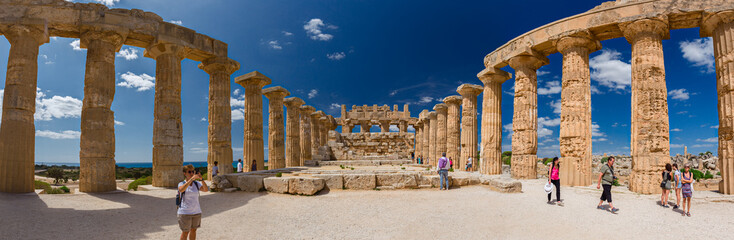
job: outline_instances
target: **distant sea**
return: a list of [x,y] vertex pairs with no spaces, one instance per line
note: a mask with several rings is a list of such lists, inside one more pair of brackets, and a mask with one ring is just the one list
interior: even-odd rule
[[[115,164],[120,167],[131,168],[152,168],[152,162],[120,162]],[[59,166],[63,165],[77,167],[81,165],[78,163],[70,163],[50,162],[37,162],[34,164],[38,165]],[[184,165],[192,164],[195,167],[206,167],[208,162],[184,162],[183,166]],[[232,165],[233,167],[237,167],[237,161],[235,160]],[[266,158],[265,163],[269,162]]]

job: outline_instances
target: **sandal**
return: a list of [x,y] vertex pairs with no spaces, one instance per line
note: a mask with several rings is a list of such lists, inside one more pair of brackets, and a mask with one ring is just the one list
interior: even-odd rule
[[686,216],[690,217],[692,215],[690,213],[686,213]]
[[617,208],[612,208],[611,211],[613,213],[617,212],[618,211],[620,210]]
[[603,210],[605,209],[601,206],[597,206],[597,209]]

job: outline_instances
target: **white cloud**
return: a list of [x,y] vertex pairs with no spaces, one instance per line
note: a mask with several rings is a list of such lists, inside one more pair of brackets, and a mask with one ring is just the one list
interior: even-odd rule
[[273,40],[268,42],[269,47],[271,47],[273,49],[277,50],[281,50],[282,48],[282,47],[277,40]]
[[43,137],[53,139],[79,139],[80,137],[81,132],[77,131],[70,130],[66,130],[61,132],[57,132],[46,130],[36,130],[35,135],[35,136],[39,137]]
[[600,128],[600,126],[598,124],[594,123],[592,123],[592,137],[604,137],[606,136],[605,133],[604,133],[599,130]]
[[48,65],[50,64],[54,64],[55,62],[51,60],[50,60],[48,56],[44,54],[41,54],[40,57],[44,59],[44,63]]
[[125,59],[126,60],[133,60],[138,58],[138,50],[133,48],[125,48],[127,49],[123,49],[115,55],[118,57],[121,57]]
[[411,125],[409,125],[407,129],[408,132],[415,132],[415,128]]
[[553,131],[547,128],[541,127],[539,127],[538,131],[537,129],[537,134],[539,139],[544,137],[552,135]]
[[597,142],[606,141],[609,139],[602,137],[600,138],[592,138],[592,142]]
[[341,108],[341,105],[337,103],[332,103],[330,106],[330,110],[339,109]]
[[513,131],[513,125],[514,124],[511,123],[503,125],[503,129],[505,132],[509,132],[512,133]]
[[621,53],[614,50],[610,50],[604,49],[600,54],[590,59],[589,63],[591,70],[591,79],[606,87],[618,90],[622,90],[631,84],[631,64],[621,61]]
[[336,28],[336,26],[330,25],[325,24],[322,20],[318,18],[315,18],[310,20],[304,25],[304,29],[307,33],[307,35],[311,37],[310,38],[314,40],[325,41],[331,40],[333,37],[333,35],[324,33],[323,34],[322,29],[323,27],[332,28],[330,29]]
[[389,127],[389,131],[394,132],[399,132],[399,128],[395,125],[390,125]]
[[114,120],[114,124],[117,125],[122,125],[120,126],[125,125],[125,123],[120,121]]
[[115,6],[113,5],[121,0],[94,0],[94,1],[105,5],[109,7],[110,6]]
[[555,101],[551,101],[549,104],[553,109],[553,113],[560,114],[561,114],[561,101],[559,100],[553,100]]
[[119,86],[129,88],[135,88],[139,91],[144,91],[152,89],[155,87],[155,77],[153,77],[144,73],[139,75],[133,73],[128,71],[128,72],[124,73],[120,76],[124,81],[117,84]]
[[45,98],[46,96],[41,90],[40,88],[37,88],[36,99],[36,111],[33,118],[38,121],[49,121],[55,118],[79,118],[81,115],[82,101],[70,96],[53,96],[50,98]]
[[282,31],[282,33],[286,36],[292,36],[293,34],[293,33],[285,31]]
[[236,89],[233,91],[233,95],[235,96],[239,95],[240,91],[240,89]]
[[685,100],[689,99],[689,94],[686,89],[682,89],[684,88],[680,89],[677,89],[669,91],[668,94],[671,99],[681,100]]
[[195,148],[190,148],[190,152],[195,153],[208,153],[208,149],[207,147],[203,148],[197,147],[193,147]]
[[231,121],[244,120],[244,109],[234,109],[232,110],[231,111]]
[[701,142],[706,142],[717,143],[718,141],[718,137],[710,137],[712,138],[700,139],[696,139],[696,141]]
[[345,58],[346,56],[347,55],[343,52],[336,52],[334,53],[329,54],[325,55],[328,56],[326,57],[332,60],[340,60]]
[[537,70],[536,73],[537,76],[542,76],[546,75],[550,73],[549,71]]
[[696,144],[691,147],[696,148],[711,147],[715,147],[715,145],[713,144]]
[[180,20],[171,20],[167,22],[172,23],[178,25],[182,25],[182,21]]
[[244,99],[242,99],[230,98],[230,103],[231,107],[244,107],[245,102]]
[[421,97],[420,101],[418,102],[423,103],[429,103],[433,101],[433,99],[434,98],[430,97],[424,96],[426,97]]
[[78,39],[73,41],[70,44],[71,47],[72,45],[73,50],[77,51],[81,51],[85,49],[80,48],[80,40]]
[[200,121],[205,122],[207,121],[207,118],[206,117],[202,117],[200,120]]
[[544,88],[538,88],[537,91],[539,95],[544,95],[557,94],[561,92],[561,88],[560,81],[548,81],[550,82],[546,82],[546,87]]
[[311,89],[308,94],[307,97],[308,95],[308,99],[311,99],[317,96],[318,94],[318,90],[316,89]]
[[599,94],[603,93],[595,86],[593,84],[590,88],[591,95],[592,94]]
[[670,148],[682,148],[685,146],[682,144],[670,144]]
[[678,128],[674,128],[669,130],[671,131],[669,132],[678,132],[682,131],[682,130]]
[[[709,127],[711,128],[718,129],[719,127],[719,125],[715,125],[713,126]],[[0,98],[0,100],[1,100],[1,99]]]
[[696,39],[689,41],[683,41],[679,42],[679,46],[684,58],[690,62],[697,67],[703,67],[705,72],[711,73],[715,71],[714,66],[714,62],[713,43],[712,38],[708,37],[706,38]]

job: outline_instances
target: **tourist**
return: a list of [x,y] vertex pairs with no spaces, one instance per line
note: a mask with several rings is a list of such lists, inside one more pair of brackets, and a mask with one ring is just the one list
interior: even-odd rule
[[472,159],[470,156],[467,161],[467,165],[465,171],[473,171],[472,160]]
[[215,160],[214,165],[212,168],[212,178],[218,175],[219,171],[218,165],[218,161],[216,161]]
[[242,159],[238,159],[237,170],[238,173],[243,171]]
[[[556,192],[556,202],[557,202],[561,203],[562,201],[560,197],[560,188],[559,167],[559,161],[558,157],[555,157],[550,165],[551,165],[549,169],[548,175],[549,177],[547,182],[551,183],[555,186]],[[551,204],[552,204],[551,198],[552,192],[549,192],[547,196],[548,202],[546,203]]]
[[422,164],[422,155],[419,155],[418,160],[417,158],[417,163],[420,164]]
[[672,172],[672,166],[670,163],[666,163],[665,168],[665,169],[662,174],[663,179],[661,183],[662,192],[661,199],[661,205],[666,208],[669,208],[668,202],[669,198],[670,191],[672,188],[673,173]]
[[680,204],[681,196],[681,190],[682,186],[681,177],[681,173],[676,162],[672,166],[674,170],[674,178],[676,201],[676,205],[672,208],[674,209],[678,209]]
[[180,229],[183,230],[179,238],[183,240],[187,239],[196,239],[196,230],[201,226],[201,213],[202,213],[199,202],[199,191],[207,192],[209,189],[205,181],[201,181],[202,177],[200,173],[196,171],[193,165],[190,164],[183,167],[184,176],[186,180],[183,181],[178,184],[178,191],[181,196],[180,205],[177,211],[177,217]]
[[611,155],[606,162],[608,163],[601,166],[600,172],[597,184],[597,189],[599,189],[601,184],[603,187],[603,192],[601,196],[600,201],[596,209],[604,209],[601,204],[605,201],[608,201],[612,214],[620,210],[614,207],[612,201],[611,188],[613,183],[616,178],[614,174],[613,164],[615,159]]
[[441,158],[438,161],[438,173],[440,177],[440,183],[439,181],[440,189],[441,190],[448,190],[449,185],[448,180],[448,169],[449,165],[448,160],[446,157],[446,153],[443,153]]
[[449,157],[450,170],[451,169],[453,169],[453,161],[451,157]]
[[257,171],[257,164],[256,160],[253,159],[251,166],[251,171]]
[[682,206],[686,216],[690,217],[691,197],[692,197],[693,189],[692,190],[693,175],[690,169],[690,163],[686,163],[684,166],[684,170],[682,174],[681,183],[682,181],[682,190],[683,202]]

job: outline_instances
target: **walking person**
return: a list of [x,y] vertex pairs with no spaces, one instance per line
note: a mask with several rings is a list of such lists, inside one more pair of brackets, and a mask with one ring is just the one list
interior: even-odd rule
[[469,157],[467,161],[467,165],[465,171],[473,171],[472,161],[472,157]]
[[441,190],[448,190],[449,185],[448,180],[448,169],[449,165],[448,160],[446,157],[446,153],[443,153],[441,158],[438,161],[438,173],[440,177],[440,183],[439,181],[440,189]]
[[662,190],[661,201],[661,205],[666,208],[669,208],[668,202],[669,198],[670,190],[672,189],[673,179],[672,166],[669,162],[665,165],[665,169],[662,174],[662,179],[661,186]]
[[682,203],[683,210],[687,213],[683,214],[690,217],[691,199],[693,191],[691,185],[693,181],[693,175],[690,169],[690,163],[686,163],[684,166],[684,170],[681,177],[682,187],[683,205]]
[[611,188],[613,183],[616,178],[614,175],[613,162],[614,164],[615,158],[611,155],[606,162],[608,163],[601,166],[600,173],[597,184],[597,189],[599,189],[601,184],[603,187],[603,191],[597,209],[603,209],[602,204],[605,200],[610,205],[612,214],[620,210],[614,207],[612,201]]
[[453,169],[453,161],[451,157],[449,157],[449,161],[450,169]]
[[[556,202],[561,203],[562,203],[562,201],[560,197],[560,188],[559,167],[559,162],[558,157],[555,157],[552,162],[548,173],[549,179],[548,177],[548,182],[551,183],[555,186],[556,192]],[[546,203],[551,204],[552,204],[551,198],[552,192],[549,192],[547,196],[548,202]]]
[[682,181],[681,180],[681,173],[676,163],[675,162],[672,166],[674,171],[674,182],[675,186],[676,204],[673,208],[674,209],[678,209],[680,204],[681,196]]
[[178,184],[178,191],[180,195],[180,204],[177,213],[178,224],[182,232],[180,236],[181,240],[189,239],[193,240],[196,239],[196,231],[201,225],[201,213],[202,213],[199,202],[199,192],[206,192],[210,190],[205,181],[202,181],[202,177],[200,173],[196,171],[193,165],[190,164],[183,167],[183,169],[185,180]]
[[252,162],[251,167],[251,171],[257,171],[257,163],[255,159],[253,159]]
[[215,160],[214,165],[212,168],[212,178],[218,175],[219,171],[218,165],[218,161],[216,161]]
[[243,171],[242,159],[238,159],[237,170],[238,173]]

